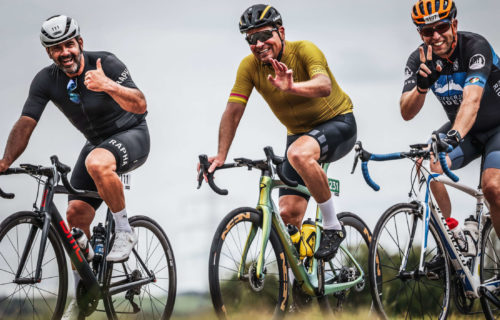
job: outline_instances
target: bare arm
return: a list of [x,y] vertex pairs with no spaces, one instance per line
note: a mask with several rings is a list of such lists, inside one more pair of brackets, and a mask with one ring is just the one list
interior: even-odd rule
[[469,85],[464,88],[463,95],[463,100],[461,104],[452,128],[459,132],[462,138],[470,131],[475,122],[480,105],[480,103],[484,89],[482,87],[474,85]]
[[31,135],[33,131],[37,124],[37,121],[29,117],[25,116],[21,116],[19,120],[15,123],[9,135],[4,153],[3,159],[0,160],[0,172],[5,171],[22,153],[25,149],[29,141]]
[[331,91],[331,80],[326,74],[316,74],[309,80],[301,82],[293,82],[293,70],[289,69],[285,64],[272,58],[271,63],[275,71],[276,76],[274,78],[270,75],[267,77],[271,84],[280,90],[289,93],[301,96],[313,98],[330,96]]
[[400,109],[403,119],[407,121],[412,119],[416,116],[423,106],[425,99],[426,95],[424,92],[423,94],[418,92],[416,86],[413,90],[403,93],[400,100]]
[[213,172],[214,169],[224,163],[227,157],[228,152],[235,135],[238,126],[245,109],[245,105],[240,103],[232,102],[228,102],[225,110],[222,116],[219,129],[219,135],[218,152],[217,156],[209,158],[209,160],[212,164],[210,168],[209,167],[209,172]]
[[129,88],[121,85],[106,76],[102,68],[100,57],[96,64],[97,70],[86,71],[84,83],[86,87],[90,90],[98,92],[104,92],[110,95],[120,106],[120,107],[126,111],[138,114],[142,114],[146,112],[147,106],[146,100],[143,94],[140,90],[133,88]]

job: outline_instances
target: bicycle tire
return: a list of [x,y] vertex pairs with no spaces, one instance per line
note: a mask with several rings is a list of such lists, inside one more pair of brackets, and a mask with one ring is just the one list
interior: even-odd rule
[[[369,257],[369,277],[375,309],[381,318],[420,318],[445,319],[449,313],[451,296],[450,267],[444,246],[433,224],[429,223],[429,232],[427,240],[427,252],[424,256],[426,267],[425,275],[418,274],[418,266],[420,259],[419,241],[422,237],[421,231],[422,215],[418,205],[413,203],[399,203],[386,210],[378,221],[373,233]],[[409,217],[414,217],[420,225],[416,225],[413,241],[405,269],[407,273],[401,273],[400,269],[402,258],[411,230]],[[431,272],[429,262],[440,253],[442,254],[443,264],[434,264],[439,266]],[[395,251],[388,248],[394,245],[399,246]],[[404,231],[399,233],[398,228]],[[436,280],[431,280],[432,276]]]
[[[209,285],[212,302],[217,315],[221,319],[244,317],[248,319],[252,313],[261,317],[267,313],[268,318],[282,318],[287,310],[288,298],[288,265],[282,245],[274,228],[271,229],[269,239],[271,244],[266,247],[265,276],[263,281],[257,280],[252,271],[259,254],[262,233],[261,224],[261,213],[254,208],[242,207],[231,211],[220,223],[214,236],[211,247],[209,261]],[[247,279],[238,279],[237,273],[247,236],[252,226],[258,226],[257,231],[246,257],[244,274]]]
[[[41,319],[60,319],[64,311],[67,295],[68,273],[64,251],[54,227],[50,225],[42,266],[41,280],[39,283],[19,284],[14,284],[15,274],[19,264],[20,257],[25,249],[25,245],[29,245],[29,253],[20,278],[31,278],[35,276],[36,267],[43,223],[42,219],[36,214],[30,211],[23,211],[12,214],[0,224],[0,280],[0,319],[5,319],[10,317],[18,319],[28,318]],[[28,236],[33,227],[36,232],[33,239],[28,244]],[[23,301],[21,295],[25,296]]]
[[[487,279],[497,278],[500,271],[500,255],[499,257],[500,242],[497,236],[490,219],[488,219],[484,226],[483,231],[481,247],[481,252],[482,252],[480,264],[480,280],[482,284]],[[487,297],[481,296],[480,299],[481,305],[486,319],[500,319],[500,309],[488,301]],[[496,297],[500,299],[500,296],[497,292]]]
[[[362,219],[354,213],[348,212],[340,212],[337,216],[344,226],[346,230],[346,238],[342,243],[349,251],[360,265],[365,275],[363,281],[354,287],[333,294],[328,296],[329,303],[336,311],[340,311],[345,306],[349,310],[356,309],[360,312],[364,312],[368,315],[372,305],[371,291],[369,287],[368,272],[368,255],[370,243],[372,237],[370,229]],[[330,263],[326,263],[325,279],[330,279],[334,282],[338,282],[354,280],[359,274],[352,260],[340,249]],[[352,273],[348,276],[353,279],[334,279],[334,274],[339,274],[347,271]],[[335,273],[330,269],[333,265]]]
[[[107,270],[104,281],[105,287],[103,301],[106,312],[109,319],[169,319],[172,313],[175,302],[177,281],[175,260],[172,248],[167,236],[159,224],[149,217],[143,216],[134,216],[128,219],[130,224],[138,236],[138,241],[134,248],[136,253],[132,252],[127,261],[116,263],[108,263]],[[140,286],[138,291],[134,293],[132,289],[112,296],[108,294],[108,289],[113,287],[113,283],[123,282],[130,277],[147,277],[145,269],[140,263],[139,258],[146,266],[147,270],[151,270],[155,276],[155,281]],[[134,306],[131,301],[126,299],[127,294],[132,295],[132,301],[139,307],[140,311],[134,310]]]

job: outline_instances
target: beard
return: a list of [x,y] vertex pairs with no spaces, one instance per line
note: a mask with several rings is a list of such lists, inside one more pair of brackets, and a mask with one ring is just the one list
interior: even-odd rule
[[[73,74],[77,73],[80,68],[81,64],[81,58],[82,56],[81,51],[76,55],[72,53],[64,56],[61,56],[55,61],[57,66],[64,72],[68,74]],[[71,65],[67,66],[64,65],[63,60],[68,58],[71,57],[73,61]]]

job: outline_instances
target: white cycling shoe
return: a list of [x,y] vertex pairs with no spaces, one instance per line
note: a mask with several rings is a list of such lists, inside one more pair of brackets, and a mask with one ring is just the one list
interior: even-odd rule
[[68,306],[61,319],[62,320],[78,320],[79,318],[79,308],[76,299],[72,299],[72,300]]
[[137,235],[134,232],[116,231],[113,246],[111,250],[107,256],[106,260],[110,262],[121,262],[129,258],[129,256],[138,239]]

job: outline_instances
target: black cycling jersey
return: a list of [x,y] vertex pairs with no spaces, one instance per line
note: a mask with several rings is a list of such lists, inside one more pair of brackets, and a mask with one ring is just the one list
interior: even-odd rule
[[136,114],[123,110],[112,97],[103,92],[95,92],[87,89],[83,82],[87,71],[96,69],[96,61],[100,57],[103,70],[106,76],[119,84],[129,88],[137,88],[131,77],[127,67],[114,55],[108,52],[90,52],[84,51],[83,54],[85,62],[84,69],[80,76],[73,78],[77,83],[77,87],[74,92],[79,94],[81,103],[75,103],[70,100],[67,87],[70,78],[54,64],[42,69],[35,77],[32,82],[27,99],[21,115],[30,117],[38,121],[49,100],[53,102],[65,115],[71,122],[92,144],[97,145],[112,135],[138,125],[145,118],[146,114]]
[[[463,89],[469,85],[476,85],[484,88],[484,90],[476,120],[470,132],[484,132],[500,126],[500,63],[498,57],[486,39],[480,35],[468,32],[458,32],[458,38],[457,45],[451,57],[447,60],[433,54],[433,61],[443,67],[440,78],[430,87],[444,108],[449,119],[453,124],[463,99]],[[405,70],[405,79],[403,93],[412,90],[416,85],[417,72],[421,63],[418,48],[409,57]],[[423,44],[424,52],[427,52],[427,46]]]

